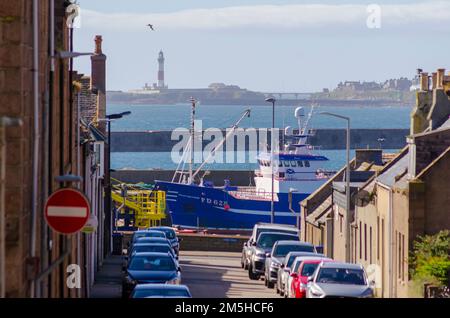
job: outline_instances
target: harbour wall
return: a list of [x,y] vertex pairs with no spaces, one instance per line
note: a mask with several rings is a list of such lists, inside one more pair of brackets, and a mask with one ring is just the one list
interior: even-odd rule
[[[117,170],[112,172],[112,177],[126,183],[138,183],[143,182],[147,184],[153,184],[155,180],[161,180],[168,181],[172,180],[175,170]],[[213,181],[214,185],[220,186],[224,185],[224,179],[230,179],[233,185],[242,186],[248,186],[254,181],[254,170],[233,170],[229,171],[221,170],[212,170],[207,177],[208,181]]]
[[[173,148],[181,139],[171,140],[172,131],[167,130],[162,131],[130,132],[112,132],[112,141],[111,146],[112,152],[170,152]],[[403,148],[406,144],[406,136],[409,135],[409,129],[351,129],[351,149],[368,148],[376,148],[391,149],[398,149]],[[346,145],[346,129],[317,129],[314,136],[310,137],[309,142],[314,146],[319,146],[323,149],[328,150],[334,150],[345,149]],[[254,149],[249,149],[249,138],[244,136],[245,140],[245,150],[256,150]],[[259,131],[257,129],[257,146],[264,142],[260,137]],[[203,140],[203,147],[210,143],[210,140]],[[234,150],[237,150],[237,141],[238,137],[235,137]],[[236,135],[245,135],[245,132],[236,131]],[[226,136],[223,130],[221,135]],[[270,132],[266,135],[270,138]],[[224,145],[224,151],[228,150]],[[380,138],[385,141],[379,142]],[[189,134],[186,131],[185,135]]]

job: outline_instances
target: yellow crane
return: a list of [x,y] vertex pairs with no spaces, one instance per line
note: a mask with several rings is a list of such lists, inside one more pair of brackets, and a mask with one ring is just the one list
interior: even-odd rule
[[138,228],[146,228],[157,225],[165,218],[166,201],[165,192],[149,188],[148,185],[132,184],[128,184],[112,178],[112,200],[118,204],[117,208],[120,214],[124,214],[127,208],[134,212],[134,226]]

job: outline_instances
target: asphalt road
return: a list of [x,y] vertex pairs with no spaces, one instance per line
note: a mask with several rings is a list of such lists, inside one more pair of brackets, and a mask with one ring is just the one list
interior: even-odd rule
[[180,263],[182,271],[181,274],[182,279],[181,283],[188,286],[194,298],[275,298],[279,297],[274,290],[266,288],[262,280],[257,281],[249,280],[247,272],[240,267],[240,253],[220,252],[181,251],[180,251]]

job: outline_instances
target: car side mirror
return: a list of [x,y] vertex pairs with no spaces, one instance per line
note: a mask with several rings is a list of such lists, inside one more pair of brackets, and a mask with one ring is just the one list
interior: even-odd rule
[[266,257],[271,257],[271,253],[266,253]]
[[308,283],[313,282],[314,279],[313,276],[309,276],[307,280]]
[[244,242],[243,246],[244,244],[244,247],[247,247],[247,242]]
[[258,244],[256,242],[252,242],[252,246],[256,246]]
[[281,264],[280,267],[283,268],[286,266],[283,264]]
[[291,276],[293,278],[297,278],[298,276],[298,274],[296,273],[291,273],[290,277]]

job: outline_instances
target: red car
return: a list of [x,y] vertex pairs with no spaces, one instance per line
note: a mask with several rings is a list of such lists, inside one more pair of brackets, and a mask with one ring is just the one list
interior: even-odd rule
[[291,273],[292,280],[291,287],[291,295],[295,298],[306,298],[306,288],[308,277],[313,275],[316,269],[321,262],[332,262],[332,259],[325,259],[317,259],[305,260],[301,263],[296,272]]

